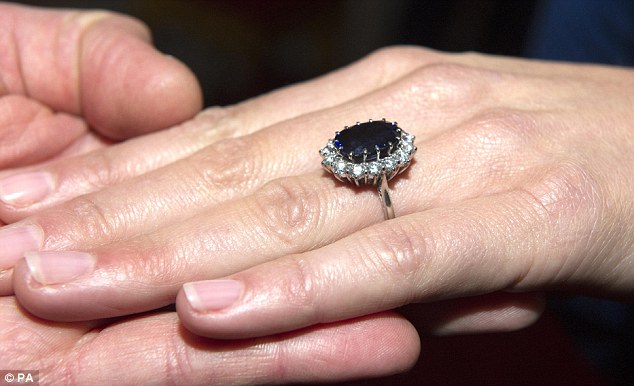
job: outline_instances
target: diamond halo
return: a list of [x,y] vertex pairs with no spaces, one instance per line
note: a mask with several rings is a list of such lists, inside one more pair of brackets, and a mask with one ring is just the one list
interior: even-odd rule
[[418,151],[414,144],[415,136],[404,131],[398,127],[396,122],[389,122],[384,119],[380,121],[370,120],[364,123],[357,122],[354,126],[347,127],[343,130],[355,129],[362,133],[361,129],[370,128],[370,125],[381,125],[388,129],[394,130],[397,144],[391,142],[385,143],[376,143],[374,151],[364,148],[362,156],[358,153],[343,154],[340,149],[344,148],[337,139],[343,131],[336,133],[335,139],[330,139],[324,147],[319,150],[322,157],[322,166],[339,180],[350,182],[356,185],[369,184],[377,185],[380,178],[384,175],[389,180],[406,169],[410,165],[413,155]]

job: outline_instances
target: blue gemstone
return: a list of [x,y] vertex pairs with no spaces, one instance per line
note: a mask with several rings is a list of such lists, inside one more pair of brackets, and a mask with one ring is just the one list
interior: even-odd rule
[[365,157],[366,162],[377,160],[377,158],[384,158],[389,155],[391,150],[394,150],[400,141],[399,128],[394,124],[383,121],[372,121],[358,124],[343,130],[335,136],[335,144],[341,154],[352,162],[357,163],[363,162]]

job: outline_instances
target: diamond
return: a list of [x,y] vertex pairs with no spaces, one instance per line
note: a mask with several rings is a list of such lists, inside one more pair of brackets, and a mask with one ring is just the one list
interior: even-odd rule
[[371,162],[373,163],[369,163],[367,167],[368,173],[373,176],[377,176],[380,174],[381,170],[381,166],[376,162]]
[[395,154],[395,158],[399,165],[404,165],[410,162],[410,159],[408,154],[402,151],[400,151]]
[[325,157],[333,153],[333,149],[328,146],[324,147],[325,148],[320,149],[320,154],[323,156],[321,157]]
[[343,174],[345,174],[346,170],[347,163],[343,160],[337,160],[333,165],[333,172],[340,175]]
[[397,164],[396,160],[392,158],[387,158],[382,161],[383,166],[387,173],[393,172],[397,165]]
[[414,150],[414,146],[411,143],[405,142],[403,143],[402,143],[400,148],[401,148],[402,151],[407,153],[410,154]]
[[327,168],[332,168],[337,158],[332,155],[329,155],[322,160],[322,165]]
[[357,178],[358,178],[364,175],[366,173],[362,164],[355,164],[352,168],[351,173],[352,177]]

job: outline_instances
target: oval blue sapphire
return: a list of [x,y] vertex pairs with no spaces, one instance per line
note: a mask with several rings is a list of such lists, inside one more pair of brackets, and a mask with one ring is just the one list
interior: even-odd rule
[[373,121],[358,124],[345,129],[338,133],[335,137],[334,142],[340,153],[352,162],[359,163],[366,161],[368,162],[387,157],[391,150],[395,149],[400,141],[399,128],[393,123],[382,121]]

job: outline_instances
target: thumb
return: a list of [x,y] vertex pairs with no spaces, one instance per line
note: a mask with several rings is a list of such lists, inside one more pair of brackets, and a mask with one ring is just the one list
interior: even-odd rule
[[0,5],[2,18],[10,22],[4,26],[11,26],[13,39],[13,61],[17,66],[2,65],[2,73],[13,72],[19,76],[5,78],[17,80],[10,82],[4,82],[7,89],[0,92],[25,94],[55,110],[80,115],[86,120],[88,124],[110,138],[124,138],[168,127],[187,119],[200,110],[202,103],[200,87],[193,73],[182,63],[157,51],[150,45],[150,34],[146,26],[134,18],[103,11],[57,11],[10,5]]

